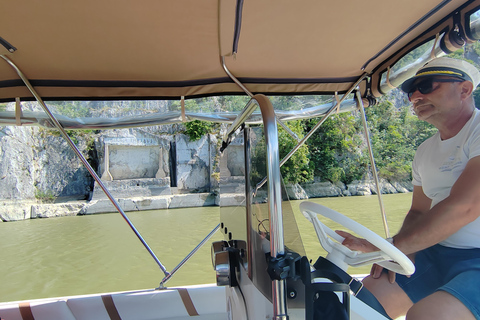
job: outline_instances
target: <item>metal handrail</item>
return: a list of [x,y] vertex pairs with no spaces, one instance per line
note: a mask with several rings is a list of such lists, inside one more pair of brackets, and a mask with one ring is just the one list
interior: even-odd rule
[[220,223],[198,244],[174,269],[168,274],[168,275],[164,277],[160,283],[158,288],[156,289],[165,289],[164,284],[169,281],[176,272],[194,255],[220,228]]
[[[248,94],[252,98],[242,112],[237,118],[225,135],[224,144],[230,142],[233,134],[253,112],[253,101],[259,105],[263,121],[266,146],[267,161],[268,195],[268,206],[270,225],[270,255],[275,258],[284,253],[283,217],[282,213],[281,180],[278,141],[277,118],[275,114],[273,106],[268,98],[264,95],[259,94],[253,96],[246,88],[228,69],[225,63],[225,58],[222,56],[222,65],[228,76]],[[272,280],[272,287],[273,320],[288,320],[286,298],[286,280]]]

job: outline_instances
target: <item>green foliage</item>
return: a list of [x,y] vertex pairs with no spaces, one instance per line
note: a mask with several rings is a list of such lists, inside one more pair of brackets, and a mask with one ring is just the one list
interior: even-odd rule
[[[86,151],[91,152],[96,149],[94,145],[95,139],[95,134],[101,131],[98,130],[65,130],[65,131],[74,144],[78,145],[79,141],[86,141],[86,146],[87,144]],[[60,131],[56,129],[48,130],[43,129],[40,131],[43,137],[49,135],[57,137],[61,137]]]
[[[220,96],[204,98],[189,99],[185,100],[185,110],[189,112],[207,112],[230,111],[241,111],[245,106],[250,99],[250,97],[241,95],[243,96]],[[180,110],[180,101],[172,101],[170,106],[177,110]]]
[[[280,168],[283,180],[287,183],[294,184],[313,180],[313,168],[312,163],[309,158],[309,150],[307,145],[304,145],[297,150],[297,152]],[[257,137],[263,137],[254,143],[254,149],[252,159],[252,165],[250,169],[251,185],[257,185],[266,175],[266,144],[263,135],[263,127],[255,127],[251,129],[258,133]],[[279,156],[281,161],[297,144],[297,141],[286,132],[283,128],[279,127],[278,143],[279,145]],[[302,121],[291,121],[286,125],[300,138],[302,139],[304,130]]]
[[242,111],[250,99],[250,97],[246,96],[221,96],[223,97],[218,97],[218,103],[220,107],[220,110],[225,111]]
[[212,133],[215,129],[215,125],[208,122],[204,122],[197,120],[196,120],[189,122],[185,123],[185,134],[189,137],[191,141],[195,141],[199,139],[203,136],[207,134]]
[[[313,167],[310,162],[309,155],[309,150],[307,145],[302,145],[281,168],[281,173],[284,180],[290,183],[296,183],[305,182],[313,180]],[[287,133],[282,127],[279,132],[279,146],[280,160],[284,158],[297,144],[297,141]],[[303,126],[301,121],[290,121],[287,125],[300,139],[303,138]]]
[[423,121],[418,120],[410,111],[410,106],[405,106],[401,108],[394,107],[392,103],[384,98],[378,105],[367,109],[366,113],[370,129],[372,146],[378,171],[380,177],[389,180],[405,181],[411,179],[411,164],[416,150],[423,141],[434,134],[436,130],[433,126]]
[[384,100],[374,107],[368,108],[366,112],[371,134],[371,142],[378,172],[380,177],[390,180],[409,180],[411,175],[411,170],[410,165],[414,155],[415,150],[410,141],[413,137],[410,131],[412,129],[406,125],[409,119],[405,109],[399,110],[393,106],[391,102]]
[[[405,106],[397,108],[384,97],[378,105],[367,108],[366,113],[372,147],[377,168],[380,177],[392,181],[402,181],[411,179],[411,164],[417,147],[427,138],[434,134],[436,129],[427,123],[419,120],[411,113],[410,106]],[[371,167],[360,113],[343,113],[329,118],[324,123],[312,136],[308,143],[311,160],[315,169],[315,176],[333,182],[339,181],[349,183],[355,180],[366,179],[371,175]],[[309,131],[317,123],[318,119],[305,120],[305,130]]]
[[[315,175],[329,181],[336,182],[340,181],[347,182],[360,179],[365,171],[366,167],[366,160],[361,151],[360,146],[362,141],[357,132],[359,127],[354,114],[348,113],[344,113],[333,116],[325,121],[321,127],[315,132],[307,143],[310,151],[310,157],[314,165],[315,171]],[[305,121],[305,130],[310,131],[320,119],[311,119]]]
[[56,198],[52,191],[50,190],[44,191],[39,189],[35,189],[35,198],[41,202],[50,203],[54,202],[55,198]]

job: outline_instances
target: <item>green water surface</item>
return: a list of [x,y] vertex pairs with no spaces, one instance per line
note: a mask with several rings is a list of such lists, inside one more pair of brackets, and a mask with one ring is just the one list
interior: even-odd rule
[[[164,277],[163,273],[119,214],[108,214],[42,219],[0,223],[0,302],[128,290],[155,288]],[[219,207],[203,207],[127,213],[130,219],[163,264],[170,272],[219,222]],[[345,214],[385,237],[377,196],[322,198],[312,200]],[[166,284],[171,286],[216,282],[210,256],[210,243],[224,238],[219,232]],[[383,195],[390,231],[393,235],[400,227],[411,201],[411,194]],[[318,243],[313,227],[298,210],[299,201],[291,201],[307,255],[312,260],[325,253]],[[369,266],[348,270],[353,274],[369,272]],[[342,228],[334,224],[328,225],[333,229]]]

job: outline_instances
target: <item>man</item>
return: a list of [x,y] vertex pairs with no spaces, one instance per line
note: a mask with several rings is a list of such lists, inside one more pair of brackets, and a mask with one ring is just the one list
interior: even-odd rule
[[[416,272],[409,277],[387,272],[377,265],[372,266],[371,275],[364,280],[364,285],[374,294],[390,316],[394,318],[407,314],[407,320],[418,319],[480,319],[480,112],[475,109],[472,93],[480,81],[480,73],[475,67],[464,61],[443,57],[433,60],[422,67],[415,76],[402,84],[402,90],[407,93],[417,117],[435,126],[439,131],[419,146],[413,162],[413,181],[414,187],[412,205],[399,232],[391,239],[396,247],[409,256],[415,264]],[[368,252],[379,250],[369,243],[344,232],[337,232],[345,237],[344,244],[351,249]]]

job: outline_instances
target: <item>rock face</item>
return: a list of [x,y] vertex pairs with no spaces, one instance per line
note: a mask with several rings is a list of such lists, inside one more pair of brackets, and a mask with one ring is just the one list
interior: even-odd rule
[[34,179],[35,169],[33,165],[35,162],[34,158],[35,152],[33,146],[35,145],[34,138],[34,128],[18,127],[4,127],[0,132],[0,198],[5,199],[23,199],[27,198],[34,199],[35,195]]
[[[69,197],[73,196],[84,200],[91,190],[92,179],[88,177],[88,172],[76,157],[73,151],[68,148],[67,144],[61,137],[55,136],[45,130],[34,127],[5,127],[0,130],[0,198],[14,200],[31,200],[40,199],[47,200],[59,197]],[[80,143],[79,149],[86,153],[86,143]]]
[[[353,196],[361,196],[377,194],[377,190],[374,181],[367,180],[365,181],[355,181],[346,186],[342,183],[333,184],[329,182],[316,182],[299,185],[300,184],[291,185],[286,187],[289,198],[293,200],[298,200],[311,198],[324,197]],[[380,192],[383,194],[404,193],[413,191],[413,186],[411,182],[394,182],[392,184],[385,180],[380,180]]]
[[209,191],[210,187],[210,164],[211,160],[210,155],[210,140],[208,135],[196,141],[190,141],[186,135],[176,135],[177,164],[177,187],[181,190],[188,190],[204,192]]
[[313,198],[320,197],[329,197],[342,196],[344,193],[345,185],[341,184],[335,185],[329,182],[313,182],[315,183],[304,184],[303,187],[305,191],[308,196]]
[[[91,162],[109,191],[125,211],[147,210],[212,205],[235,205],[244,201],[245,179],[245,169],[242,137],[237,137],[220,157],[218,153],[218,142],[214,135],[207,135],[196,141],[190,141],[186,135],[155,135],[139,129],[109,130],[94,139],[73,136],[78,148]],[[115,211],[113,206],[68,145],[55,131],[31,127],[2,127],[0,131],[0,198],[5,200],[0,207],[0,221],[7,221],[81,214],[89,214]],[[373,181],[356,181],[348,185],[316,181],[311,183],[290,185],[285,188],[290,199],[364,195],[377,194]],[[391,183],[381,180],[381,193],[409,192],[413,190],[411,183]],[[225,197],[219,200],[219,188]],[[59,198],[70,202],[58,201]],[[51,203],[56,198],[58,203]]]
[[[212,205],[216,204],[215,192],[218,191],[218,182],[211,174],[217,172],[217,139],[212,136],[206,136],[196,141],[190,141],[186,135],[154,135],[141,130],[127,129],[108,131],[96,139],[95,145],[91,139],[89,145],[81,138],[73,138],[81,152],[86,155],[90,148],[94,148],[99,163],[93,163],[94,168],[101,178],[102,182],[124,210],[143,210]],[[6,199],[0,209],[0,221],[8,221],[42,217],[110,212],[115,211],[103,191],[90,175],[65,141],[52,130],[41,129],[36,127],[0,127],[0,199]],[[74,204],[49,203],[60,199],[76,200]]]

